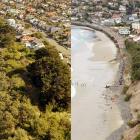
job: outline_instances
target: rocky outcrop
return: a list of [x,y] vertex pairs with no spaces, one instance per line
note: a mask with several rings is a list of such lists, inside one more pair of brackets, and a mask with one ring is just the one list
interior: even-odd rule
[[140,119],[140,118],[137,117],[140,115],[140,82],[137,82],[135,83],[131,86],[127,92],[127,94],[132,94],[132,97],[130,101],[130,107],[132,115],[134,120]]
[[128,95],[132,95],[130,101],[130,108],[132,116],[132,121],[131,119],[129,123],[134,127],[128,129],[124,134],[123,136],[123,140],[133,140],[138,136],[136,135],[140,134],[140,82],[136,82],[132,84],[129,87],[128,91],[126,92],[126,96]]
[[140,131],[140,125],[137,125],[133,128],[129,129],[124,133],[123,140],[134,140],[139,133]]

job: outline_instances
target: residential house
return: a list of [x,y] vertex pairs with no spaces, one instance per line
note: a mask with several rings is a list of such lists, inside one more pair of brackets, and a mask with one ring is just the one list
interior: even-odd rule
[[134,22],[131,24],[132,30],[136,32],[136,33],[140,33],[140,22],[138,21],[139,22]]
[[135,42],[139,42],[140,40],[140,36],[137,36],[133,38],[134,43]]
[[136,30],[140,30],[140,22],[139,21],[137,22],[133,22],[132,25],[132,29]]
[[115,25],[115,21],[112,19],[104,19],[106,20],[102,20],[101,23],[103,25],[107,26],[111,26]]
[[20,12],[20,11],[16,9],[10,9],[12,8],[8,9],[7,8],[7,12],[13,14],[15,16],[19,14]]
[[126,6],[122,5],[120,5],[119,10],[120,11],[124,13],[126,13]]
[[15,19],[7,19],[7,22],[10,26],[15,27],[16,26],[16,22]]
[[6,12],[2,10],[0,11],[0,15],[6,15]]
[[27,48],[33,49],[36,50],[41,48],[46,46],[38,39],[34,37],[29,36],[25,35],[27,36],[23,36],[21,39],[21,42],[24,43]]
[[45,45],[38,39],[36,39],[34,40],[28,43],[30,43],[30,46],[27,46],[31,49],[34,49],[35,50],[45,47]]
[[61,30],[61,28],[57,27],[51,27],[50,29],[50,33],[54,33]]
[[134,21],[135,19],[135,17],[133,16],[129,16],[128,19],[130,21]]
[[28,35],[23,36],[21,38],[21,42],[29,42],[35,40],[35,37],[32,37]]
[[117,24],[121,23],[122,21],[121,15],[119,14],[113,14],[112,18],[115,22]]
[[16,24],[16,28],[15,28],[18,33],[20,33],[24,31],[24,28],[22,24]]
[[34,33],[32,31],[28,30],[24,30],[21,35],[24,36],[32,35]]
[[130,29],[128,28],[120,28],[118,32],[119,32],[120,35],[129,35],[130,33]]

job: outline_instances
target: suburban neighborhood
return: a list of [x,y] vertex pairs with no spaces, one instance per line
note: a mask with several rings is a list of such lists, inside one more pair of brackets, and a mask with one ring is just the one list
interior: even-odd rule
[[[68,1],[58,2],[53,0],[47,1],[40,0],[38,1],[18,0],[2,0],[0,3],[0,16],[7,20],[8,24],[14,28],[16,30],[17,34],[16,38],[20,41],[27,47],[31,49],[35,49],[36,50],[45,46],[43,43],[44,40],[42,38],[44,37],[45,40],[49,39],[54,41],[55,42],[60,46],[62,46],[62,50],[66,50],[66,54],[63,54],[59,48],[61,55],[69,55],[65,57],[70,57],[70,24],[71,9],[70,5],[70,1]],[[70,64],[70,58],[66,61]]]
[[81,21],[86,23],[87,22],[91,24],[95,24],[103,26],[107,28],[110,28],[118,34],[126,38],[126,37],[131,39],[136,42],[139,42],[140,36],[139,37],[140,29],[140,1],[136,1],[134,2],[129,0],[125,0],[119,1],[121,0],[108,0],[110,1],[104,0],[73,0],[72,3],[72,21]]

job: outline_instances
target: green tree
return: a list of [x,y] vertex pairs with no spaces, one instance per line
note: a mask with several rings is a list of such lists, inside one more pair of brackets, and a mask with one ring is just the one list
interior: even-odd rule
[[70,104],[70,72],[67,66],[60,61],[60,60],[52,58],[53,57],[45,57],[38,60],[37,60],[28,67],[28,70],[31,78],[33,82],[36,87],[40,88],[41,91],[40,94],[41,103],[49,104],[50,103],[56,105],[56,107],[55,109],[60,107],[61,108],[68,108]]
[[[27,68],[30,76],[33,82],[36,87],[40,88],[40,100],[42,104],[50,104],[50,103],[54,105],[54,110],[64,109],[68,109],[70,105],[70,71],[67,65],[62,62],[57,54],[54,58],[51,50],[50,52],[46,50],[41,49],[43,50],[39,50],[36,52],[36,56],[37,60],[34,63],[30,64]],[[45,56],[46,54],[46,58]]]
[[7,24],[4,20],[0,19],[0,47],[6,47],[12,45],[13,45],[14,41],[16,40],[15,35],[15,30]]
[[[70,140],[70,116],[67,109],[70,105],[70,75],[69,68],[61,61],[57,51],[51,46],[45,46],[48,47],[35,51],[31,51],[27,48],[19,43],[15,42],[15,34],[12,28],[7,25],[7,23],[0,18],[0,47],[2,47],[0,53],[0,139],[3,140]],[[35,106],[30,102],[31,95],[33,96],[37,94],[35,92],[39,93],[42,103],[47,104],[47,109],[42,111],[41,105],[39,110],[38,105],[38,99]],[[30,77],[27,76],[29,72]],[[28,72],[26,69],[27,66]],[[34,84],[33,86],[32,81]]]

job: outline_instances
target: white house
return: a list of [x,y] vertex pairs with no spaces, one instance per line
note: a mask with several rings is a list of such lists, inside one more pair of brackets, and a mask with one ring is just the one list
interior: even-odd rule
[[8,3],[10,1],[6,0],[2,0],[3,3]]
[[133,41],[136,42],[140,41],[140,36],[137,36],[133,38]]
[[129,35],[130,33],[130,29],[128,28],[120,28],[118,32],[119,32],[120,35]]
[[106,19],[102,21],[101,22],[102,25],[111,26],[115,25],[115,23],[114,19]]
[[16,23],[15,19],[7,19],[8,24],[11,26],[15,26],[16,24]]
[[6,15],[6,12],[2,10],[0,11],[0,15]]
[[39,40],[37,39],[30,41],[25,41],[24,43],[26,47],[32,49],[37,50],[46,46]]
[[126,6],[122,5],[120,5],[119,10],[122,12],[126,12]]
[[114,18],[115,23],[119,24],[120,23],[122,22],[122,18],[120,17],[116,18]]
[[135,19],[135,17],[131,16],[129,16],[128,19],[130,21],[134,21]]
[[132,25],[132,29],[136,30],[140,30],[140,22],[133,22]]
[[115,14],[115,12],[112,16],[112,19],[116,22],[114,23],[118,23],[117,24],[122,22],[122,14],[118,13],[120,14]]
[[20,3],[24,0],[16,0],[16,2]]
[[19,14],[21,12],[19,10],[15,9],[8,9],[7,12],[13,14],[15,16]]

